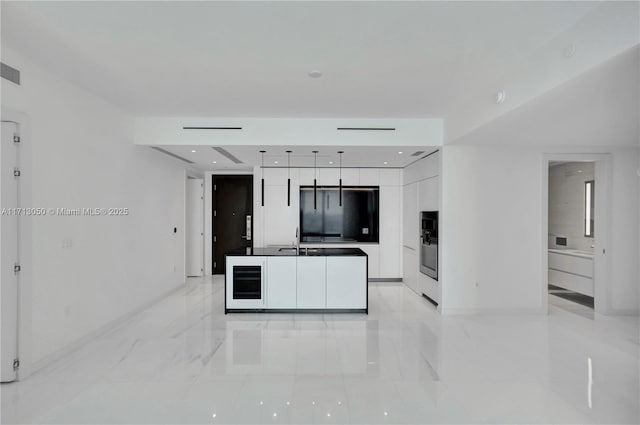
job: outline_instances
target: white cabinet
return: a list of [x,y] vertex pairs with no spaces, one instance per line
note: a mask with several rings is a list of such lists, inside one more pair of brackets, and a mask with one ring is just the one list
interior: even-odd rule
[[402,171],[399,169],[379,169],[379,182],[380,186],[402,186]]
[[438,282],[432,278],[420,272],[417,273],[418,279],[418,293],[426,295],[433,300],[438,303],[440,303],[440,299],[438,287]]
[[593,264],[593,259],[579,256],[549,252],[548,255],[548,283],[559,287],[590,296],[594,297]]
[[361,168],[360,173],[359,184],[363,186],[377,186],[380,184],[380,180],[379,169],[375,168],[369,169]]
[[439,210],[439,177],[437,176],[418,182],[418,195],[419,199],[418,206],[419,211],[435,211]]
[[402,240],[401,225],[399,208],[402,202],[401,195],[402,186],[382,186],[380,189],[380,235],[378,275],[375,277],[386,278],[397,278],[402,275],[401,266],[401,252]]
[[296,293],[297,291],[297,281],[296,277],[297,269],[297,258],[293,256],[274,257],[267,257],[267,279],[266,283],[267,293],[267,299],[266,304],[269,309],[295,309],[297,305]]
[[419,265],[418,256],[418,252],[412,249],[407,247],[403,247],[403,256],[404,260],[403,265],[403,280],[406,285],[410,288],[417,293],[419,293],[418,282]]
[[339,168],[322,168],[318,170],[318,184],[325,186],[339,186]]
[[418,183],[411,183],[403,187],[403,239],[402,244],[415,250],[419,248],[418,244],[419,240],[419,223],[418,196]]
[[588,278],[593,278],[593,259],[551,252],[548,253],[548,265],[550,269],[554,269],[559,271],[568,272]]
[[380,245],[370,244],[365,245],[359,245],[358,247],[364,251],[367,255],[369,260],[368,263],[368,274],[369,278],[379,278],[380,276],[379,270],[380,260]]
[[297,309],[324,309],[326,306],[326,257],[297,257]]
[[295,241],[295,232],[298,224],[299,208],[299,196],[297,187],[291,187],[291,206],[287,206],[287,188],[286,183],[282,186],[265,185],[265,194],[264,207],[261,207],[265,225],[262,230],[264,235],[263,246],[278,245],[292,245]]
[[326,307],[330,309],[334,308],[338,309],[345,308],[363,309],[367,307],[367,283],[366,279],[367,267],[367,258],[363,256],[361,257],[327,257],[326,294]]

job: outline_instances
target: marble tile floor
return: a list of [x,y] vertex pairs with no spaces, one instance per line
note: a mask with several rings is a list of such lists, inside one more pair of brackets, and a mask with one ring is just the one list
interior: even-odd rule
[[[640,346],[638,317],[595,317],[589,319],[550,304],[550,315],[440,316],[429,303],[401,284],[369,286],[370,314],[223,314],[222,280],[218,278],[190,279],[184,288],[24,381],[1,386],[1,423],[91,424],[344,423],[370,424],[385,423],[600,423],[640,423]],[[589,358],[592,366],[591,380],[588,374]]]

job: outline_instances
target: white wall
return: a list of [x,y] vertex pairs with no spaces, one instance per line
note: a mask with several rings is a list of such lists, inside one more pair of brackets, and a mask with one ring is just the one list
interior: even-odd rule
[[598,148],[568,149],[538,147],[476,146],[444,146],[443,151],[443,209],[445,216],[441,224],[445,238],[443,245],[443,274],[446,279],[442,286],[443,313],[466,313],[500,311],[525,312],[544,312],[546,304],[542,289],[547,280],[542,265],[547,246],[542,226],[543,218],[542,204],[544,177],[543,156],[548,153],[609,153],[612,158],[611,207],[610,242],[607,248],[610,264],[609,311],[613,313],[638,311],[638,271],[636,265],[638,254],[638,203],[637,148]]
[[[403,246],[402,250],[403,266],[403,281],[410,288],[419,294],[424,294],[439,303],[441,299],[440,286],[436,280],[420,272],[420,235],[421,231],[420,216],[420,211],[440,211],[441,185],[440,173],[441,165],[441,153],[437,151],[407,167],[403,170],[403,218],[402,222]],[[439,281],[442,281],[441,270],[439,266]],[[441,247],[439,253],[443,253]],[[442,257],[440,254],[439,263]]]
[[[585,237],[585,182],[595,180],[595,162],[570,162],[565,164],[555,165],[549,168],[549,194],[548,203],[549,213],[548,224],[549,248],[563,248],[556,244],[556,237],[567,237],[567,243],[566,248],[571,248],[589,251],[593,251],[594,237]],[[595,182],[595,196],[598,197],[599,184]]]
[[32,262],[24,266],[32,270],[31,324],[30,335],[22,335],[31,341],[31,356],[35,366],[41,366],[82,338],[166,293],[184,282],[184,240],[185,170],[173,161],[150,149],[133,145],[133,119],[106,102],[47,72],[37,65],[3,45],[2,61],[20,70],[22,83],[19,87],[2,79],[2,107],[28,115],[31,136],[23,142],[31,145],[31,206],[44,208],[129,207],[130,215],[121,217],[51,216],[32,218]]
[[545,228],[547,211],[542,211],[547,188],[545,155],[581,157],[597,154],[611,158],[609,241],[604,240],[609,272],[606,304],[601,310],[613,313],[638,313],[640,304],[639,283],[639,195],[640,177],[637,173],[640,151],[639,103],[640,89],[640,48],[636,46],[517,108],[450,144],[443,146],[442,154],[443,268],[442,313],[505,312],[546,312],[546,254],[548,239]]
[[[380,186],[380,244],[344,244],[334,245],[305,243],[304,246],[324,246],[359,247],[369,255],[369,278],[400,278],[402,274],[401,257],[401,195],[402,173],[401,169],[367,168],[343,168],[342,173],[343,185]],[[291,206],[287,207],[287,186],[288,170],[284,168],[264,168],[265,188],[265,206],[261,207],[261,181],[262,171],[258,166],[254,172],[254,246],[289,245],[295,243],[296,229],[299,225],[299,185],[313,185],[314,173],[313,168],[291,168]],[[317,172],[317,184],[337,186],[340,177],[338,168],[319,168]]]

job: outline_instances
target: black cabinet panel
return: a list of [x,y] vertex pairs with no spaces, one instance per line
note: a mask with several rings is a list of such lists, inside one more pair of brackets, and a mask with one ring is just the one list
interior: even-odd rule
[[379,187],[343,187],[342,194],[342,205],[340,205],[340,192],[338,186],[319,186],[315,192],[313,186],[300,186],[300,208],[301,242],[379,242]]

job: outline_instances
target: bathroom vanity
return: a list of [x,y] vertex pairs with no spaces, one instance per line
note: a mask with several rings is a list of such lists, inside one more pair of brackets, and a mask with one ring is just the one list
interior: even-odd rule
[[594,286],[593,275],[594,277],[593,253],[574,249],[548,249],[548,283],[564,289],[594,297]]

